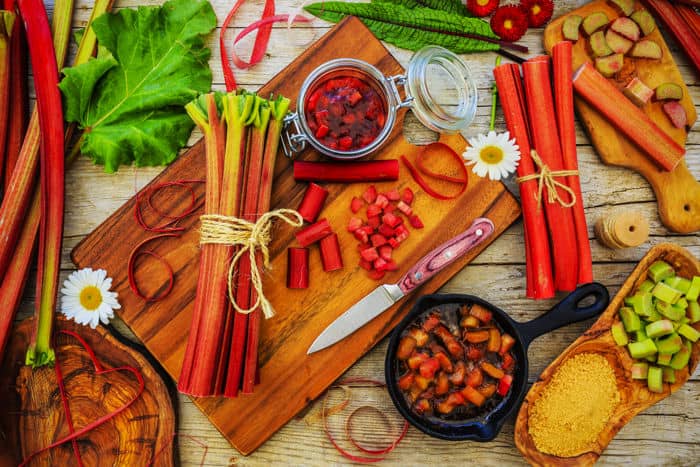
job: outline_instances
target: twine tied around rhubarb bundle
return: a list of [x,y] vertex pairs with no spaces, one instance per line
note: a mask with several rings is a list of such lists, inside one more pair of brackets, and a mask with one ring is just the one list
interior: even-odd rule
[[[530,154],[535,165],[539,172],[516,178],[516,183],[522,183],[532,180],[538,180],[538,190],[536,198],[539,207],[541,204],[543,192],[546,187],[547,193],[547,201],[550,203],[558,202],[562,207],[569,208],[576,204],[577,198],[574,191],[564,183],[560,182],[555,179],[556,177],[579,176],[578,170],[566,170],[552,171],[542,160],[536,151],[533,149]],[[559,194],[556,188],[559,188],[567,193],[570,198],[570,202],[565,202]]]
[[[274,221],[278,219],[294,227],[300,227],[303,223],[303,219],[297,211],[290,209],[278,209],[264,214],[255,222],[247,221],[236,217],[212,214],[201,215],[200,244],[217,244],[240,247],[232,259],[228,273],[228,295],[234,309],[239,313],[248,314],[252,312],[260,306],[266,318],[274,317],[274,309],[263,293],[261,274],[256,261],[256,252],[260,251],[265,269],[270,267],[269,245],[272,239],[272,229]],[[248,309],[241,308],[235,299],[233,292],[233,279],[236,266],[242,256],[247,253],[249,255],[251,267],[251,282],[258,298]]]

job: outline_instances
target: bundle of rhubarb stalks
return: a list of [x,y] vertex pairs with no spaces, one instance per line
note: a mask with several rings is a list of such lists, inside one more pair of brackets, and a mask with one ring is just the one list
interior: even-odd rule
[[[200,269],[193,318],[178,386],[181,392],[195,396],[222,395],[233,398],[240,392],[251,393],[257,381],[258,365],[258,347],[261,310],[256,306],[259,298],[251,283],[251,269],[260,266],[252,263],[247,253],[241,256],[230,276],[229,269],[237,247],[216,243],[206,243],[201,246]],[[205,94],[186,106],[188,113],[204,134],[206,150],[206,170],[205,215],[216,215],[253,222],[269,210],[274,166],[284,117],[289,105],[289,100],[281,96],[271,101],[247,92],[232,92],[227,94],[217,93]],[[229,291],[241,310],[255,309],[249,314],[235,311],[229,298]]]
[[[579,178],[576,174],[578,167],[575,133],[572,79],[572,43],[563,41],[554,47],[552,59],[543,55],[526,61],[522,66],[522,80],[520,66],[516,64],[503,64],[493,70],[508,130],[516,140],[522,156],[517,171],[520,181],[520,190],[525,232],[526,256],[527,296],[531,298],[551,298],[556,291],[573,291],[578,283],[592,282],[592,260]],[[542,173],[544,167],[555,174],[552,179],[562,185],[553,185],[548,189],[540,186],[540,180],[532,175]],[[557,176],[557,172],[569,173],[567,176]],[[542,160],[539,165],[534,157]]]

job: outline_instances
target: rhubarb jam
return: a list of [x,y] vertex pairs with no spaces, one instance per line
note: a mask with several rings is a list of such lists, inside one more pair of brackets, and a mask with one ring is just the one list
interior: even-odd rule
[[354,151],[365,147],[374,142],[384,127],[387,117],[385,100],[377,89],[361,77],[341,75],[319,81],[311,90],[305,103],[305,115],[308,126],[318,142],[328,148],[341,151]]

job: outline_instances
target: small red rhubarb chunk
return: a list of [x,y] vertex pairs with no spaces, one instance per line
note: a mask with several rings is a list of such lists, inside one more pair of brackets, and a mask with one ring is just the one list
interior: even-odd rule
[[438,360],[434,357],[428,359],[421,364],[419,368],[420,375],[425,378],[429,378],[429,379],[433,378],[435,374],[440,368],[440,364]]
[[369,239],[369,236],[361,227],[353,232],[353,234],[357,240],[364,244],[364,243],[368,243]]
[[382,217],[382,222],[392,228],[397,229],[403,221],[397,216],[392,213],[385,213]]
[[379,253],[378,255],[377,249],[372,247],[367,249],[363,250],[360,254],[362,258],[363,259],[367,261],[372,262],[379,258]]
[[382,272],[386,271],[386,267],[387,263],[385,260],[380,257],[373,262],[373,266],[375,270]]
[[400,377],[397,383],[399,388],[403,390],[408,390],[413,385],[414,381],[414,373],[410,372],[407,372],[406,374]]
[[408,238],[409,234],[408,228],[404,227],[406,226],[400,225],[395,229],[396,233],[395,239],[400,243],[404,241]]
[[368,219],[368,226],[372,228],[372,232],[368,232],[368,234],[372,234],[374,229],[378,229],[381,224],[381,219],[377,216],[370,216]]
[[388,238],[389,238],[393,237],[395,233],[394,229],[389,226],[385,224],[381,224],[378,229],[378,232],[382,235]]
[[411,205],[414,199],[414,194],[410,187],[405,187],[403,191],[401,196],[401,200],[405,203],[409,205]]
[[381,215],[383,209],[375,204],[369,204],[367,207],[366,213],[368,217],[373,217]]
[[663,109],[665,113],[669,118],[674,126],[674,127],[679,128],[685,128],[687,125],[687,115],[685,110],[683,106],[677,101],[670,101],[663,104]]
[[348,232],[354,232],[363,225],[363,224],[362,220],[356,217],[352,217],[349,222],[347,228]]
[[429,355],[423,352],[416,352],[408,358],[407,363],[408,367],[415,370],[419,368],[423,362],[429,359]]
[[355,197],[353,197],[351,201],[351,203],[350,207],[352,212],[355,213],[359,212],[364,204],[363,200],[359,198]]
[[378,248],[379,256],[386,261],[390,261],[392,259],[392,255],[393,249],[390,245],[383,245]]
[[397,238],[392,238],[394,237],[388,239],[388,241],[389,245],[394,249],[395,249],[399,246],[400,242],[395,239]]
[[384,194],[390,201],[398,201],[401,199],[401,195],[397,189],[394,189]]
[[368,275],[371,279],[376,280],[380,280],[384,277],[385,273],[385,271],[379,271],[375,269],[374,269],[370,271],[369,271]]
[[364,259],[360,259],[359,263],[360,267],[368,271],[372,270],[373,267],[371,262],[368,261]]
[[378,206],[383,209],[385,207],[389,204],[389,199],[383,194],[379,194],[376,199],[374,204]]
[[363,194],[362,197],[368,204],[370,204],[374,203],[377,197],[377,191],[375,186],[374,185],[370,185]]
[[424,225],[420,218],[416,215],[411,215],[409,218],[409,222],[411,226],[417,229],[420,229],[424,227]]
[[513,379],[512,375],[505,375],[504,377],[499,380],[497,392],[500,396],[504,397],[508,392],[512,384]]
[[400,200],[397,204],[397,209],[405,215],[409,217],[413,214],[412,208],[407,204]]
[[416,340],[409,336],[401,338],[396,353],[396,357],[400,360],[406,360],[410,358],[417,345]]
[[372,246],[377,247],[387,244],[387,240],[383,235],[379,234],[374,234],[370,236],[370,240],[372,244]]

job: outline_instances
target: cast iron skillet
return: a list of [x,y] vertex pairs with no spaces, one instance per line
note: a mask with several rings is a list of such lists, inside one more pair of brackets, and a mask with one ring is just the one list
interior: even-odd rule
[[[436,294],[423,296],[415,304],[410,312],[394,330],[391,336],[385,360],[385,375],[388,389],[394,404],[398,410],[412,425],[431,436],[448,440],[461,440],[490,441],[496,437],[507,417],[519,407],[527,388],[528,367],[527,348],[533,340],[543,334],[567,325],[594,317],[606,309],[609,301],[609,295],[607,289],[599,283],[590,283],[579,287],[544,315],[525,323],[517,323],[499,308],[475,296],[456,294]],[[425,312],[436,307],[477,303],[492,312],[493,318],[504,332],[514,337],[516,342],[511,351],[516,360],[516,367],[511,389],[505,398],[490,412],[486,415],[464,421],[447,421],[419,416],[411,410],[397,384],[398,361],[394,356],[403,331]],[[595,303],[584,307],[579,307],[579,303],[587,297],[594,297]]]

